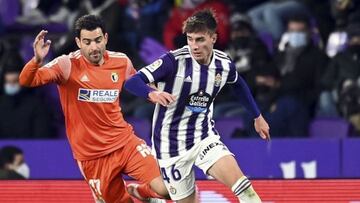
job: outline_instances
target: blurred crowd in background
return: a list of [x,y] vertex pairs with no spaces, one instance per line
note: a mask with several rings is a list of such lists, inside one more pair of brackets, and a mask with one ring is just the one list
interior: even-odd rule
[[[348,136],[358,136],[360,132],[360,1],[349,0],[200,0],[30,0],[0,0],[0,139],[39,138],[64,138],[64,122],[55,84],[29,90],[20,86],[18,80],[19,73],[24,65],[33,55],[32,43],[37,33],[42,29],[47,29],[52,43],[48,61],[61,54],[67,54],[77,49],[72,30],[75,21],[78,17],[88,13],[103,16],[109,35],[108,50],[123,52],[128,55],[138,70],[166,52],[186,45],[186,38],[182,31],[182,22],[195,11],[204,8],[211,8],[216,12],[218,23],[218,38],[215,48],[225,51],[231,56],[239,73],[247,82],[265,118],[269,121],[272,137],[308,137],[309,124],[317,118],[342,119],[352,126]],[[252,121],[233,95],[231,88],[226,87],[215,102],[214,115],[215,120],[223,118],[240,118],[245,126],[238,135],[244,137],[255,137]],[[120,97],[122,110],[126,118],[135,118],[151,120],[153,105],[147,101],[130,95],[124,91]]]

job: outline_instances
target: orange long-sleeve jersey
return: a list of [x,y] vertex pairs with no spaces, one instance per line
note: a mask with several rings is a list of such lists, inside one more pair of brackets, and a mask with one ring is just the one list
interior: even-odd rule
[[119,95],[124,82],[127,78],[136,72],[129,58],[124,54],[117,52],[106,51],[104,55],[104,64],[99,66],[94,66],[85,59],[78,50],[67,55],[63,55],[55,59],[42,67],[33,59],[26,64],[19,77],[20,84],[33,87],[43,85],[52,82],[57,83],[63,112],[64,112],[67,136],[71,146],[75,159],[82,161],[94,159],[110,153],[124,146],[134,133],[132,127],[124,120],[119,103]]

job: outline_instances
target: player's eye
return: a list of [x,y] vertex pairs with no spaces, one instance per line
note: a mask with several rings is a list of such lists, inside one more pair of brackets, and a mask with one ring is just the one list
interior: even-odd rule
[[99,44],[100,43],[101,43],[103,38],[101,36],[96,38],[95,39],[95,43]]
[[205,38],[199,38],[195,41],[200,42],[206,41],[205,40]]

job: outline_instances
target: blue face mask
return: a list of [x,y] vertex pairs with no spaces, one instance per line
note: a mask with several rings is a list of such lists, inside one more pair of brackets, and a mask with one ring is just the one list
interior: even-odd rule
[[18,84],[5,84],[4,86],[4,90],[5,94],[12,96],[16,94],[20,91],[20,85]]
[[289,39],[289,45],[294,48],[301,47],[307,45],[307,36],[305,32],[290,32],[288,33]]

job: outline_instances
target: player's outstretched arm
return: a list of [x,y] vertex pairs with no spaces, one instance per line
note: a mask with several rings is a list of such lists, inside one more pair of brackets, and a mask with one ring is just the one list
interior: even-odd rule
[[131,93],[137,96],[142,97],[149,100],[154,103],[158,103],[161,105],[166,106],[175,101],[175,97],[167,92],[159,91],[147,85],[147,81],[144,81],[139,72],[138,73],[134,75],[125,82],[124,88]]
[[254,125],[255,129],[260,136],[264,139],[270,140],[269,128],[268,124],[261,114],[253,97],[247,85],[240,75],[237,79],[233,84],[235,88],[234,91],[239,98],[241,104],[245,106],[245,107],[254,119]]
[[46,35],[48,31],[42,29],[36,37],[33,44],[34,56],[24,67],[20,74],[19,78],[19,82],[22,86],[33,87],[43,85],[48,83],[55,82],[58,84],[62,83],[66,81],[69,75],[65,73],[70,73],[71,66],[71,62],[69,56],[65,55],[58,57],[46,65],[46,68],[42,68],[41,65],[44,61],[44,59],[48,53],[50,48],[51,42],[50,40],[45,40]]

